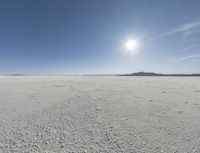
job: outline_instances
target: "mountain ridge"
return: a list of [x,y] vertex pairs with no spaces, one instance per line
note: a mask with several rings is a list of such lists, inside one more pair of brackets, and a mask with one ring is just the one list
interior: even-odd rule
[[179,73],[175,74],[166,74],[151,72],[133,72],[135,73],[119,74],[91,74],[75,75],[37,75],[21,74],[8,74],[0,75],[1,76],[196,76],[200,77],[200,74],[199,73],[193,74],[183,74]]
[[200,76],[200,74],[164,74],[160,73],[148,72],[134,72],[136,73],[123,74],[119,74],[119,76]]

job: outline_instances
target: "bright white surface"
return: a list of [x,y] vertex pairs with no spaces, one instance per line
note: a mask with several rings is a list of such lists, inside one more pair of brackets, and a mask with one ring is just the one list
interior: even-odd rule
[[4,153],[11,152],[31,152],[48,153],[85,152],[117,153],[121,152],[125,153],[138,152],[144,153],[149,152],[153,153],[162,152],[167,153],[200,152],[200,141],[199,137],[200,121],[200,78],[184,77],[0,77],[0,152]]

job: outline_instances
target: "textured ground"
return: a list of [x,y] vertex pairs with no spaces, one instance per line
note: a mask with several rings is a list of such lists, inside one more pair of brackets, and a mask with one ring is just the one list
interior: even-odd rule
[[200,78],[190,77],[0,77],[0,153],[26,153],[30,152],[43,153],[140,153],[200,153]]

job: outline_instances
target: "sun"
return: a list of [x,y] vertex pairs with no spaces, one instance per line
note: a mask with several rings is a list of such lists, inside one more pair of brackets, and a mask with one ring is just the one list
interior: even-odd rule
[[137,46],[137,42],[134,40],[128,40],[125,45],[126,49],[129,50],[134,50]]
[[127,40],[124,44],[124,50],[129,53],[134,54],[138,53],[139,49],[138,51],[139,47],[139,43],[138,40],[134,39],[131,39]]

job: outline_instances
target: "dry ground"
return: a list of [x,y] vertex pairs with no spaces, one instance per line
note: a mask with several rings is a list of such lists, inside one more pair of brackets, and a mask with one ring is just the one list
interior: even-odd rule
[[55,77],[0,77],[0,153],[26,153],[30,152],[39,153],[200,153],[200,78],[190,77],[91,77]]

